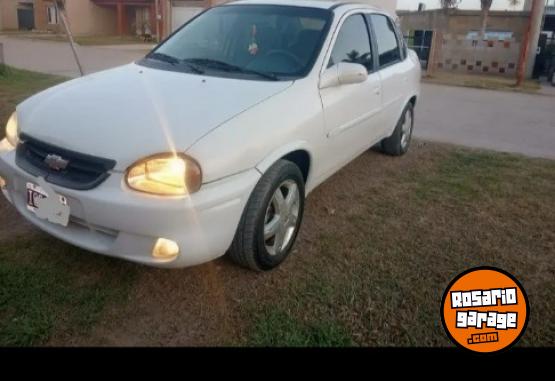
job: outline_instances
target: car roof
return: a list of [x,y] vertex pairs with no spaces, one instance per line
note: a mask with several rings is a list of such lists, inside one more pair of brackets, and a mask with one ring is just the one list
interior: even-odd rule
[[344,7],[349,9],[354,8],[364,8],[378,11],[382,11],[382,10],[364,3],[351,2],[347,1],[316,0],[236,0],[225,4],[245,4],[262,5],[260,4],[269,5],[281,5],[290,6],[307,7],[325,9]]

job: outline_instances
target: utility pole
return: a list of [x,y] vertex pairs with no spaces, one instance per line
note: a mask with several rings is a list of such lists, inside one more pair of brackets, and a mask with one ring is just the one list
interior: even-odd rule
[[64,28],[69,40],[70,46],[81,76],[83,76],[84,72],[78,56],[77,52],[75,48],[75,43],[67,20],[64,13],[65,9],[65,2],[63,2],[63,10],[60,10],[59,3],[58,5],[58,0],[55,0],[54,3],[57,15],[59,15],[62,21]]
[[522,44],[517,73],[517,81],[516,85],[521,86],[525,78],[526,77],[531,77],[533,72],[539,37],[543,20],[543,14],[545,9],[544,0],[531,0],[532,4],[531,6],[530,15],[527,28]]

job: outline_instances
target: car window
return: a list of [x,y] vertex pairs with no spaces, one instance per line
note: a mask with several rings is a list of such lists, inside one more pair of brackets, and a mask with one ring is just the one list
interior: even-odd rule
[[393,25],[389,18],[383,15],[373,14],[370,18],[375,37],[377,44],[379,65],[382,67],[390,65],[401,60],[401,52],[395,30]]
[[358,63],[366,67],[370,73],[373,69],[373,57],[366,22],[361,14],[357,14],[348,17],[341,27],[329,60],[328,67],[341,62]]
[[163,57],[167,60],[171,60],[174,64],[164,66],[170,70],[180,68],[186,69],[192,64],[204,70],[207,75],[238,76],[250,75],[254,72],[287,78],[304,76],[311,69],[320,50],[328,30],[332,15],[331,11],[325,9],[270,5],[226,5],[212,8],[191,21],[160,46],[150,55],[153,59]]

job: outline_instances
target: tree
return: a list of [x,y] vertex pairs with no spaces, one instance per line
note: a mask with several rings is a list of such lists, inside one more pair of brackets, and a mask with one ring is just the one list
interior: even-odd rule
[[441,0],[441,7],[444,9],[456,8],[461,1],[462,0]]
[[520,1],[521,0],[508,0],[509,4],[513,9],[517,7],[519,5]]
[[[482,18],[482,25],[480,33],[480,37],[483,39],[485,37],[489,15],[493,0],[481,0]],[[509,4],[514,7],[520,3],[520,0],[509,0]]]
[[482,24],[480,32],[480,38],[484,40],[486,34],[489,15],[489,12],[491,8],[493,0],[481,0],[482,20]]

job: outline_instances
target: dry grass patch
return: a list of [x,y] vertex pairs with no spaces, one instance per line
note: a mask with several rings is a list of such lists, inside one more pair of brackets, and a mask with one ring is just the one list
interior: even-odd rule
[[[24,222],[4,200],[0,200],[0,330],[0,345],[247,345],[270,346],[451,346],[441,326],[439,312],[443,290],[458,273],[481,264],[500,267],[516,275],[530,296],[531,321],[520,345],[549,347],[555,340],[555,282],[555,162],[416,141],[409,154],[401,158],[387,157],[373,150],[364,154],[314,191],[307,201],[304,223],[293,254],[282,267],[270,273],[258,274],[235,267],[225,258],[202,266],[180,270],[159,270],[93,255],[50,238]],[[63,79],[11,69],[9,76],[0,77],[0,117],[4,123],[18,101]]]

